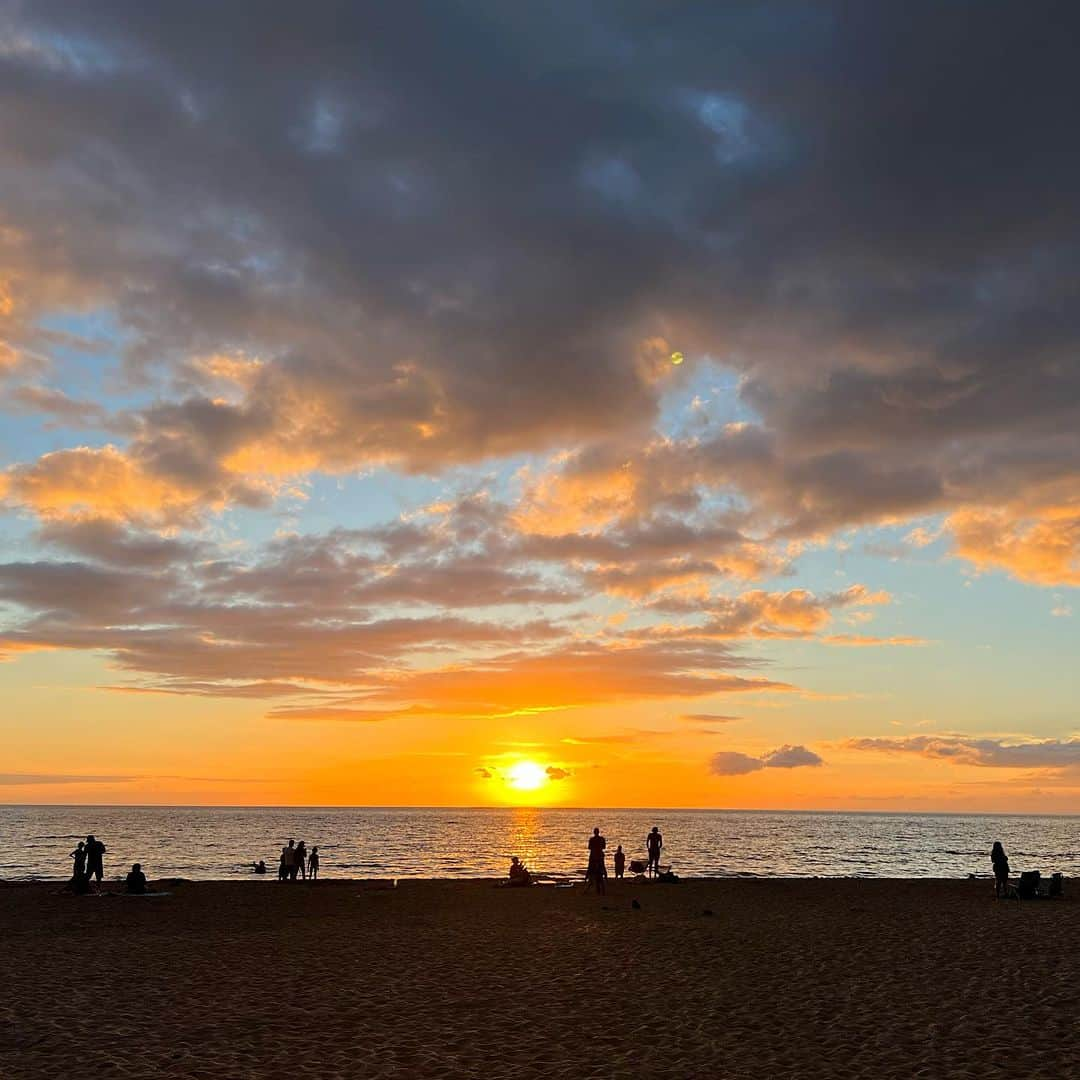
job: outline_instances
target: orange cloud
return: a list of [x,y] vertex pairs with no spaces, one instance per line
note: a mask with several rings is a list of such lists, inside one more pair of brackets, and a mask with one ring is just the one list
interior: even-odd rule
[[6,500],[29,508],[43,518],[61,518],[90,513],[98,517],[120,519],[148,516],[177,520],[188,515],[200,496],[197,490],[150,473],[113,445],[98,448],[81,447],[45,454],[33,464],[16,466],[6,472],[1,493]]
[[1040,585],[1080,585],[1080,510],[1073,504],[1057,507],[1049,507],[1030,513],[988,508],[958,511],[949,516],[945,525],[953,537],[956,554],[981,569],[1002,569],[1020,580]]

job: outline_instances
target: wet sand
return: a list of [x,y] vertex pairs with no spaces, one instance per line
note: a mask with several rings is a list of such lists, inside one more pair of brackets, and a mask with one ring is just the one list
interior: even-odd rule
[[734,880],[612,885],[606,898],[574,889],[497,890],[490,882],[402,882],[397,889],[328,880],[313,886],[262,881],[176,884],[164,898],[71,897],[45,885],[0,885],[5,971],[0,998],[0,1075],[9,1079],[72,1076],[221,1078],[268,1077],[836,1077],[859,1078],[1065,1076],[1080,1057],[1080,901],[994,902],[991,882]]

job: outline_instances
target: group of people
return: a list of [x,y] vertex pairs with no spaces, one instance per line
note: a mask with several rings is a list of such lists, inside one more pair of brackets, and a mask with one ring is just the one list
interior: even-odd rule
[[[588,841],[588,861],[585,878],[587,888],[594,885],[601,896],[605,893],[607,873],[606,860],[606,840],[597,826]],[[645,841],[647,855],[646,874],[655,875],[660,873],[660,857],[663,846],[663,836],[655,825],[648,834]],[[626,861],[622,846],[618,844],[613,856],[613,866],[615,879],[623,879]]]
[[[303,880],[317,881],[319,874],[319,847],[314,845],[308,853],[304,840],[289,839],[288,844],[281,849],[278,872],[278,880],[283,881],[295,881],[298,877]],[[266,873],[265,862],[260,861],[254,868],[256,873]]]
[[[70,855],[73,860],[73,875],[66,888],[78,894],[84,894],[90,891],[92,883],[99,893],[104,875],[103,857],[107,850],[105,844],[90,833],[84,841],[80,841]],[[134,895],[145,895],[148,891],[148,883],[140,863],[135,863],[125,878],[125,892]]]
[[104,876],[103,857],[107,849],[105,845],[92,834],[88,834],[85,842],[80,841],[75,850],[69,854],[74,861],[73,872],[70,887],[74,892],[85,893],[91,889],[91,879],[95,879],[98,891]]
[[[595,887],[600,895],[605,894],[607,874],[606,855],[607,841],[597,826],[588,840],[588,861],[585,876],[586,888]],[[655,825],[648,834],[645,841],[647,860],[643,868],[650,875],[660,875],[660,858],[663,847],[663,836]],[[509,886],[527,886],[533,883],[533,874],[517,856],[512,856],[509,872]],[[623,879],[626,865],[626,856],[620,843],[613,854],[614,878]]]

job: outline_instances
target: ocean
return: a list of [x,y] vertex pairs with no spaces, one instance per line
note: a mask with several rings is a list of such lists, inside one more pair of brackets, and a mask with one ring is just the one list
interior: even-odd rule
[[106,877],[115,877],[141,861],[148,876],[212,880],[252,877],[251,863],[263,858],[273,874],[281,847],[291,837],[319,847],[324,878],[467,878],[504,876],[511,855],[518,855],[536,872],[573,876],[584,871],[587,838],[595,825],[607,836],[609,854],[621,843],[629,859],[643,857],[646,832],[656,824],[665,838],[664,859],[681,876],[960,878],[990,872],[989,852],[994,839],[1003,842],[1014,874],[1028,868],[1080,877],[1080,816],[1052,816],[545,808],[312,808],[0,806],[0,880],[52,880],[70,877],[70,850],[91,831],[106,844]]

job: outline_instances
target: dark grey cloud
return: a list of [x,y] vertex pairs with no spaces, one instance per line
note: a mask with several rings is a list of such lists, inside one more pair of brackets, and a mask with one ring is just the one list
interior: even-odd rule
[[804,746],[786,744],[758,757],[732,751],[724,751],[713,754],[710,760],[710,770],[713,774],[725,776],[743,775],[769,768],[779,768],[788,769],[800,767],[816,767],[824,764],[823,759],[818,755]]
[[[344,469],[375,460],[423,470],[515,451],[611,438],[630,446],[655,418],[658,373],[641,342],[662,337],[693,357],[707,352],[743,372],[741,397],[760,417],[758,457],[732,457],[730,441],[688,449],[703,482],[742,490],[779,535],[796,535],[970,503],[999,506],[1027,483],[1033,505],[1011,511],[1017,522],[1077,485],[1080,376],[1076,360],[1080,154],[1070,134],[1080,79],[1071,49],[1080,15],[1069,3],[989,4],[768,4],[546,6],[543,10],[495,5],[186,5],[182,15],[135,3],[34,3],[13,15],[0,72],[0,134],[11,151],[1,177],[11,252],[22,268],[7,321],[11,348],[42,351],[33,316],[52,307],[98,305],[114,309],[127,337],[128,371],[159,391],[160,401],[134,415],[127,452],[143,472],[182,486],[192,500],[261,503],[266,493],[238,481],[231,466]],[[191,360],[225,350],[263,359],[230,397]]]
[[954,735],[921,735],[901,737],[860,738],[848,740],[843,744],[847,749],[894,754],[911,754],[961,765],[1000,768],[1062,769],[1080,765],[1080,739],[1013,740],[1000,738]]

